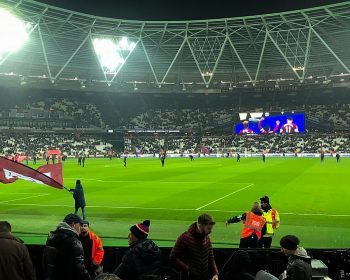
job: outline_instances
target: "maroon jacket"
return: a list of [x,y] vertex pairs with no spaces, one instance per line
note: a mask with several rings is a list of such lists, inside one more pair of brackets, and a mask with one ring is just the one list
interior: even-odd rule
[[170,260],[173,266],[181,271],[183,275],[189,279],[194,280],[200,279],[203,280],[208,279],[214,275],[219,273],[218,272],[215,261],[211,242],[209,236],[204,236],[198,232],[196,223],[193,223],[186,232],[185,232],[178,238],[170,256]]

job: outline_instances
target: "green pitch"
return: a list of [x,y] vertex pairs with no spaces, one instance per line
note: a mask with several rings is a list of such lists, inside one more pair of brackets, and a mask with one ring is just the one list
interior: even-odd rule
[[[230,217],[241,214],[263,195],[269,195],[271,204],[280,212],[281,225],[273,242],[273,246],[278,246],[280,237],[286,234],[294,234],[300,237],[302,246],[309,248],[344,248],[350,245],[350,213],[347,207],[350,195],[349,176],[350,159],[341,159],[341,163],[337,164],[334,158],[326,158],[324,163],[320,163],[319,158],[267,158],[265,165],[260,158],[241,159],[239,164],[235,158],[196,158],[192,162],[187,158],[177,159],[167,158],[163,169],[157,157],[148,159],[128,159],[128,165],[124,169],[122,159],[87,159],[85,168],[78,166],[76,160],[68,160],[64,165],[64,183],[67,188],[73,188],[77,179],[81,179],[87,203],[87,217],[93,230],[102,237],[105,245],[127,246],[126,238],[131,225],[146,219],[151,219],[150,237],[163,246],[172,246],[178,235],[184,231],[202,213],[210,213],[217,222],[212,233],[212,239],[215,247],[238,247],[242,224],[233,224],[226,228],[223,222]],[[7,220],[11,222],[14,232],[29,243],[44,244],[48,231],[53,230],[66,214],[74,211],[74,202],[71,194],[67,191],[18,180],[14,184],[0,185],[0,220]]]

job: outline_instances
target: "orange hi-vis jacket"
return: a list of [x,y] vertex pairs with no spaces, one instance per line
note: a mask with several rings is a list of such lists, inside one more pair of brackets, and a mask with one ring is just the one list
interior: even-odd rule
[[104,250],[103,248],[101,239],[95,234],[90,230],[89,233],[89,237],[92,241],[92,260],[94,264],[99,265],[100,265],[103,259],[104,255]]
[[265,226],[266,221],[264,217],[263,216],[259,216],[253,213],[254,212],[247,211],[246,214],[246,218],[244,222],[244,226],[242,230],[241,238],[245,238],[251,236],[254,232],[257,236],[259,240],[261,238],[261,234],[264,224]]

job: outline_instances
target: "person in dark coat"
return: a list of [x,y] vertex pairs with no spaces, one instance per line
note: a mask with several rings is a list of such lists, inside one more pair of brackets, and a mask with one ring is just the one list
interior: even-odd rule
[[78,215],[72,214],[68,214],[61,223],[59,223],[55,231],[51,232],[47,240],[43,255],[43,265],[47,280],[91,280],[89,274],[84,265],[84,253],[82,245],[78,238],[81,230],[81,225],[82,221]]
[[182,233],[178,238],[170,254],[170,260],[173,267],[181,272],[182,279],[197,280],[207,279],[218,280],[218,272],[214,257],[211,241],[209,236],[215,223],[210,215],[206,214],[203,214],[198,217],[197,222],[193,223],[186,232]]
[[86,220],[86,215],[85,208],[86,204],[85,200],[84,191],[80,180],[77,180],[75,189],[70,189],[71,192],[73,192],[73,197],[75,201],[75,213],[73,214],[77,214],[80,207],[82,210],[83,221],[84,220]]
[[312,276],[311,257],[309,256],[304,248],[298,246],[300,242],[296,236],[292,235],[287,235],[282,237],[280,241],[281,250],[285,255],[289,257],[286,271],[281,275],[280,279],[295,280],[311,280]]
[[162,256],[161,251],[157,245],[151,240],[147,239],[149,232],[150,220],[145,220],[142,224],[138,224],[134,225],[130,228],[130,232],[128,236],[128,240],[129,248],[125,253],[123,257],[120,265],[115,269],[114,274],[120,278],[124,280],[135,280],[140,279],[141,276],[154,273],[162,267],[161,258]]
[[27,249],[22,240],[14,236],[11,232],[11,225],[6,221],[0,221],[0,280],[35,280],[36,278],[34,269]]
[[240,250],[233,252],[232,258],[229,263],[227,271],[224,275],[222,279],[225,280],[233,280],[231,279],[240,280],[253,280],[256,278],[248,272],[251,262],[249,254],[246,251]]

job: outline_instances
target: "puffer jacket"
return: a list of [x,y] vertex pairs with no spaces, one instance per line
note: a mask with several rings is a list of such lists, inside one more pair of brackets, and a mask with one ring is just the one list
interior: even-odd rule
[[157,245],[151,240],[147,239],[143,239],[130,246],[123,257],[121,263],[114,272],[117,276],[123,280],[135,280],[140,279],[142,275],[149,274],[154,272],[161,267],[161,251]]
[[64,222],[59,223],[55,231],[51,232],[47,240],[43,256],[43,263],[46,274],[46,280],[90,280],[90,277],[84,265],[84,253],[82,245],[78,238],[77,232],[66,223]]
[[287,271],[287,278],[285,279],[292,280],[310,280],[312,279],[312,275],[311,258],[307,253],[305,249],[301,247],[298,247],[295,254],[290,256],[288,260]]

